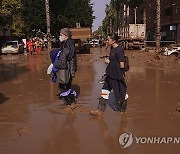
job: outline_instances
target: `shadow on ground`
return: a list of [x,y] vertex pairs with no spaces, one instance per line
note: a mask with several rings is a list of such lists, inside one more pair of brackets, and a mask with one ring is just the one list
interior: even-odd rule
[[9,98],[7,97],[2,93],[0,93],[0,104],[2,104],[6,102]]

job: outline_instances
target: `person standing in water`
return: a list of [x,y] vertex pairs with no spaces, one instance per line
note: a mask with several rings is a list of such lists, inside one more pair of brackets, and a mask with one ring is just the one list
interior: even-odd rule
[[116,101],[111,108],[115,111],[125,112],[127,104],[127,96],[126,92],[127,88],[125,80],[125,76],[124,63],[125,59],[124,58],[124,52],[123,48],[118,45],[118,38],[117,34],[109,34],[107,38],[108,43],[111,47],[109,58],[105,58],[105,63],[109,64],[108,65],[106,69],[106,76],[103,87],[102,86],[101,95],[99,101],[98,107],[96,110],[90,111],[91,116],[92,115],[99,116],[103,115],[103,114],[105,110],[106,109],[107,101],[109,98],[110,91],[113,89]]
[[[57,49],[54,50],[50,53],[51,57],[55,57],[59,51],[61,51],[59,55],[59,59],[55,62],[54,63],[54,67],[59,70],[66,69],[68,69],[68,63],[70,66],[70,79],[68,83],[67,84],[59,83],[58,88],[59,86],[60,92],[59,96],[62,97],[65,102],[71,109],[75,109],[76,108],[75,103],[75,98],[77,94],[72,88],[72,80],[75,75],[76,70],[77,72],[77,68],[76,55],[75,44],[72,38],[72,34],[70,30],[68,28],[64,28],[60,30],[60,35],[59,39],[61,43],[61,45],[60,49]],[[58,52],[56,51],[58,50]]]

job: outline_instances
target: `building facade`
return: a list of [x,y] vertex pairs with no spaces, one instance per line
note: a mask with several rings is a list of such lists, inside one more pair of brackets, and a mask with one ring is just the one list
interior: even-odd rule
[[172,40],[178,42],[180,42],[180,0],[162,0],[161,8],[162,6],[161,13],[161,24],[162,40]]
[[[161,12],[160,10],[161,16],[161,40],[164,41],[171,41],[180,42],[180,0],[161,0]],[[151,40],[154,41],[156,36],[156,0],[144,0],[144,3],[137,8],[136,9],[137,23],[144,23],[145,20],[147,32],[147,40]],[[130,22],[132,22],[134,21],[134,17],[132,16],[135,16],[133,12],[135,12],[133,8],[131,15],[130,16]],[[144,15],[145,12],[145,17]]]

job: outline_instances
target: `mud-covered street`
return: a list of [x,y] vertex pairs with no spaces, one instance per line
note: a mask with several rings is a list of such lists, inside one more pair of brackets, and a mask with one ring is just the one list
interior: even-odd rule
[[[179,122],[180,118],[180,61],[173,56],[167,57],[163,56],[158,59],[154,59],[154,52],[126,51],[130,61],[130,69],[127,73],[126,77],[129,97],[128,102],[127,112],[123,114],[112,111],[108,106],[104,117],[100,118],[95,118],[88,114],[90,110],[96,109],[100,92],[102,85],[97,83],[105,71],[106,65],[104,62],[103,56],[107,54],[103,49],[97,48],[93,48],[90,54],[78,54],[78,70],[73,81],[73,88],[78,92],[77,107],[74,112],[68,112],[64,111],[63,101],[58,99],[57,95],[59,92],[57,84],[52,83],[46,71],[50,63],[49,55],[47,51],[42,52],[42,54],[28,55],[21,54],[19,55],[2,55],[0,61],[0,154],[121,154],[178,154],[180,150],[180,143],[175,143],[171,142],[167,143],[145,143],[145,138],[141,143],[137,143],[135,137],[159,137],[163,138],[172,137],[180,137],[180,126]],[[132,145],[124,149],[120,146],[119,139],[120,135],[126,132],[131,132],[134,139]]]

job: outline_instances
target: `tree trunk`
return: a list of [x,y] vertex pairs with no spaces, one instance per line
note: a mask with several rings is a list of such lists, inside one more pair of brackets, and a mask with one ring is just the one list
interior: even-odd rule
[[160,0],[157,0],[156,3],[156,8],[157,6],[156,11],[156,19],[157,23],[156,28],[156,50],[157,52],[160,48],[160,42],[161,38],[160,29],[161,29],[160,22]]
[[147,46],[146,42],[147,38],[146,29],[146,20],[147,22],[146,15],[146,2],[145,0],[145,5],[143,17],[143,22],[145,26],[145,35],[144,46],[145,50]]
[[51,39],[50,26],[50,19],[49,6],[49,0],[45,0],[46,13],[46,17],[47,31],[47,35],[48,47],[48,51],[52,50],[51,49]]
[[112,18],[110,16],[110,33],[112,33]]

